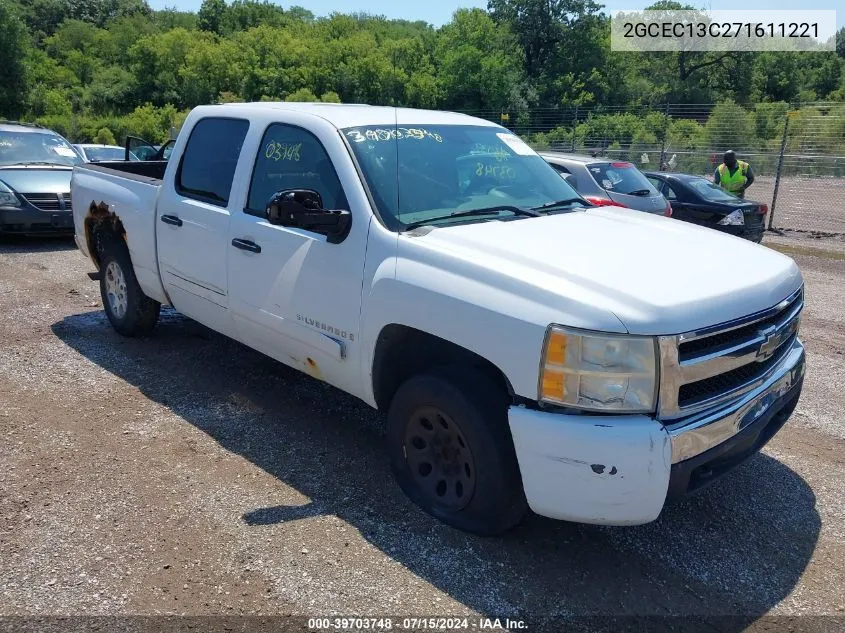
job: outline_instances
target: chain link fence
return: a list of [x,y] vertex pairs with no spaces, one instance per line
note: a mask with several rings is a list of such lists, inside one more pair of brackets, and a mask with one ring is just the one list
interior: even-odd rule
[[752,165],[755,180],[745,197],[769,204],[768,228],[845,235],[845,103],[759,103],[746,107],[731,103],[715,104],[667,104],[660,106],[616,107],[571,107],[532,109],[517,111],[470,111],[466,113],[502,124],[521,136],[535,149],[595,155],[631,161],[643,170],[661,170],[688,173],[711,177],[727,149],[735,150],[739,159]]

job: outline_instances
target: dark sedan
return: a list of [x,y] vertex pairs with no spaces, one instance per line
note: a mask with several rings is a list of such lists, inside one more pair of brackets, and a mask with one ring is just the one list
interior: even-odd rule
[[54,233],[73,234],[73,220],[70,195],[70,183],[73,166],[84,162],[68,141],[53,131],[36,125],[4,121],[0,121],[0,233],[35,234]]
[[651,182],[670,202],[674,218],[732,234],[759,243],[762,239],[765,228],[765,217],[768,212],[768,206],[763,203],[741,199],[715,185],[712,181],[700,176],[662,172],[645,172],[646,176]]

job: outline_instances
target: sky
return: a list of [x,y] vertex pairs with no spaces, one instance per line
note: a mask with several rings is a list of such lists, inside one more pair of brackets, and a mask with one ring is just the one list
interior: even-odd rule
[[[287,7],[293,4],[303,6],[318,16],[327,15],[333,12],[350,13],[355,12],[364,12],[388,17],[412,20],[422,20],[439,26],[449,21],[453,12],[458,8],[467,7],[477,7],[486,8],[487,0],[427,0],[423,1],[397,0],[285,0],[281,5]],[[794,9],[798,8],[793,0],[746,0],[738,6],[735,0],[687,0],[684,2],[700,8],[719,9]],[[596,0],[605,6],[605,11],[641,9],[653,3],[653,0]],[[168,7],[189,11],[197,11],[203,0],[148,0],[151,7],[157,9]],[[841,0],[812,0],[806,5],[800,5],[804,9],[840,9],[837,13],[837,27],[845,26],[845,10],[842,9]]]

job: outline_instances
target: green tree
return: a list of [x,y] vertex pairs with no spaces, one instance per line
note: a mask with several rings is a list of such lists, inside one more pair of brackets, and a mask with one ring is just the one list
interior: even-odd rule
[[[639,118],[625,115],[583,118],[588,109],[681,103],[722,103],[709,124],[678,120],[669,121],[667,146],[708,149],[711,143],[739,145],[741,141],[774,145],[782,132],[783,103],[820,99],[845,101],[845,29],[837,33],[837,53],[739,53],[697,52],[638,54],[609,51],[609,20],[592,0],[489,0],[488,10],[460,10],[440,29],[421,21],[395,20],[363,13],[337,14],[319,18],[301,7],[282,8],[273,0],[213,0],[205,0],[198,14],[170,9],[151,11],[145,0],[0,0],[0,104],[3,114],[37,118],[79,138],[91,139],[106,127],[118,138],[130,132],[161,137],[196,103],[296,99],[390,104],[510,113],[509,126],[518,133],[534,132],[533,139],[555,147],[598,135],[623,151],[644,150],[661,143],[665,124],[661,114]],[[833,150],[841,141],[831,118],[825,118],[824,147]],[[571,124],[554,128],[576,104],[582,107],[577,129]],[[670,12],[689,7],[674,0],[661,0],[652,7]]]
[[135,100],[137,85],[133,74],[119,66],[99,67],[94,73],[92,80],[88,88],[87,101],[92,111],[102,113],[121,112],[130,109]]
[[513,91],[522,79],[522,60],[507,28],[496,24],[487,13],[479,9],[460,9],[453,15],[453,20],[442,29],[436,55],[440,62],[440,90],[446,107],[464,109],[497,108],[507,108]]
[[715,106],[705,126],[706,135],[710,148],[719,153],[733,148],[738,151],[757,147],[758,141],[755,132],[755,125],[754,118],[747,110],[732,102],[725,102]]
[[314,15],[310,10],[298,5],[293,5],[287,11],[288,15],[293,21],[303,23],[313,23],[315,19]]
[[526,74],[530,77],[538,77],[546,65],[552,62],[559,48],[567,36],[567,31],[577,25],[578,21],[597,12],[600,6],[591,0],[489,0],[488,9],[493,19],[510,26],[517,38],[523,50]]
[[[137,81],[137,95],[139,100],[161,106],[170,103],[182,107],[187,107],[188,99],[184,89],[185,76],[192,76],[186,69],[190,52],[195,49],[205,51],[206,45],[217,41],[214,35],[199,31],[188,31],[179,28],[140,39],[129,51],[130,69]],[[227,60],[221,63],[228,68],[229,64]]]
[[93,137],[92,142],[99,144],[112,145],[116,145],[116,140],[111,130],[107,127],[103,127],[98,130],[97,134]]
[[[795,100],[798,94],[801,79],[798,75],[797,55],[803,55],[808,53],[771,52],[767,51],[758,54],[753,62],[752,84],[753,88],[753,100],[790,101]],[[819,53],[812,53],[813,56]]]
[[27,26],[37,42],[41,42],[46,37],[52,35],[59,26],[69,15],[70,5],[64,0],[30,0],[21,4],[23,16]]
[[168,31],[177,28],[188,30],[194,30],[198,28],[198,17],[196,13],[169,8],[162,9],[164,10],[155,11],[151,17],[151,21],[159,31]]
[[309,32],[303,33],[289,29],[276,29],[265,25],[243,32],[236,33],[233,37],[237,50],[237,55],[231,62],[232,68],[239,78],[238,93],[248,101],[259,100],[263,95],[277,99],[309,84],[317,89],[331,88],[331,78],[321,78],[321,71],[316,68],[317,60],[312,49],[312,38]]
[[301,88],[286,96],[284,101],[291,102],[318,102],[319,98],[308,88]]
[[202,30],[220,34],[223,25],[224,17],[227,12],[227,8],[225,0],[203,0],[202,4],[198,13],[198,27]]
[[262,25],[277,27],[286,27],[295,21],[277,4],[264,0],[234,0],[223,13],[221,20],[221,31],[228,34],[238,31],[244,31]]
[[0,6],[0,57],[3,61],[0,65],[0,115],[13,118],[20,116],[26,99],[27,83],[24,62],[29,46],[25,25],[15,12],[9,3],[3,2]]
[[197,39],[187,52],[178,72],[181,83],[181,102],[188,107],[210,102],[222,92],[230,92],[236,89],[237,78],[236,69],[229,61],[237,57],[237,46],[228,40]]

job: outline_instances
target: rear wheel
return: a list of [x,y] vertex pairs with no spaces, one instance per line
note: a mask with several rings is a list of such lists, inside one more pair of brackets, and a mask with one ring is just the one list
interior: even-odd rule
[[517,525],[528,511],[507,419],[507,401],[493,382],[472,370],[450,368],[413,377],[400,387],[393,400],[388,415],[388,446],[392,469],[399,485],[412,501],[443,522],[463,530],[483,535],[499,534]]
[[132,337],[149,334],[155,326],[159,316],[160,304],[145,295],[137,282],[127,248],[123,241],[112,235],[102,238],[100,253],[100,289],[103,306],[109,320],[116,331],[125,336]]

